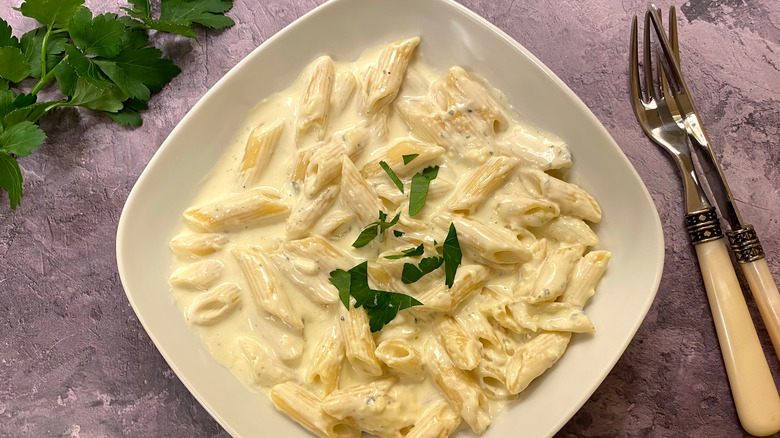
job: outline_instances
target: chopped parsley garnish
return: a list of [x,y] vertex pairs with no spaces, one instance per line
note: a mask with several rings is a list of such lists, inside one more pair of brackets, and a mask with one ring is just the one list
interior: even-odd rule
[[462,260],[462,252],[458,241],[456,229],[453,222],[451,223],[447,236],[443,244],[443,256],[445,268],[445,282],[450,289],[453,285],[456,272]]
[[405,233],[401,231],[395,230],[394,229],[393,233],[395,237],[402,237]]
[[380,161],[379,164],[385,171],[396,186],[397,186],[401,193],[404,193],[404,187],[402,182],[395,173],[385,161]]
[[340,299],[346,308],[350,309],[350,295],[355,299],[354,308],[365,307],[369,319],[369,325],[371,332],[376,332],[396,317],[399,311],[414,306],[423,305],[420,301],[408,295],[392,292],[373,289],[368,284],[367,262],[363,262],[347,271],[339,269],[331,271],[329,281],[338,289]]
[[405,257],[417,257],[421,256],[424,252],[424,245],[421,243],[418,247],[402,250],[402,254],[386,256],[383,258],[394,260],[399,259]]
[[403,155],[402,158],[405,166],[406,165],[410,163],[410,162],[419,156],[419,154],[409,154],[407,155]]
[[386,222],[387,214],[380,210],[379,215],[379,220],[370,224],[360,233],[358,237],[352,245],[353,247],[358,248],[365,246],[375,238],[380,235],[380,242],[385,231],[396,224],[400,217],[400,211],[390,222]]
[[427,167],[421,172],[414,175],[412,179],[411,186],[409,204],[409,212],[410,216],[416,215],[425,205],[430,182],[438,176],[439,166],[434,166],[432,167]]
[[416,282],[425,275],[439,268],[444,261],[444,257],[428,257],[421,259],[418,267],[411,263],[405,263],[403,267],[402,276],[402,283],[409,284]]

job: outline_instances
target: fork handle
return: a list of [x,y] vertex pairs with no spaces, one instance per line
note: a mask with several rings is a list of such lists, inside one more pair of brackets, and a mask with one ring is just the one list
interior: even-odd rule
[[733,267],[714,209],[706,211],[686,216],[689,232],[695,247],[733,397],[742,427],[749,433],[756,436],[768,436],[780,430],[780,399]]
[[754,228],[748,225],[741,229],[727,233],[731,249],[736,259],[740,264],[748,283],[777,355],[780,359],[780,294],[767,265],[764,253]]

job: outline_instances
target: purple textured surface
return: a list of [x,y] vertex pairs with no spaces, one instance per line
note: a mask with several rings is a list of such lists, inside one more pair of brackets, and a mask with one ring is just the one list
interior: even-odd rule
[[[21,207],[11,213],[5,195],[0,197],[0,437],[228,437],[169,369],[139,324],[124,295],[116,270],[114,247],[116,225],[126,197],[148,160],[185,113],[222,75],[259,44],[322,1],[238,0],[230,14],[238,25],[222,32],[198,32],[198,40],[165,35],[152,38],[184,71],[167,88],[153,98],[140,129],[125,129],[94,113],[65,109],[43,119],[41,125],[50,137],[40,150],[22,160],[25,195]],[[627,99],[627,57],[630,16],[644,11],[645,0],[558,1],[467,0],[463,3],[511,35],[543,61],[584,100],[610,132],[641,175],[655,201],[666,229],[666,268],[656,300],[637,335],[606,381],[557,436],[567,437],[649,436],[734,437],[745,435],[738,423],[696,261],[682,224],[681,188],[672,162],[640,132]],[[780,113],[780,3],[775,0],[693,0],[679,6],[683,66],[745,217],[759,231],[774,277],[780,279],[780,148],[777,143]],[[21,0],[0,1],[0,15],[12,24],[18,36],[35,25],[12,10]],[[776,381],[780,374],[780,366],[751,298],[746,297]],[[122,0],[87,1],[96,11],[118,11]]]

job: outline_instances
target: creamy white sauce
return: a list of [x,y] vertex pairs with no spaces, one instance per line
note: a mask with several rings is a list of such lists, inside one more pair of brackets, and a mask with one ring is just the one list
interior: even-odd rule
[[[177,252],[172,259],[171,271],[200,259],[219,260],[225,267],[214,287],[224,282],[235,282],[241,289],[239,306],[223,320],[208,326],[191,325],[214,358],[228,369],[250,390],[267,390],[254,380],[252,367],[242,353],[237,340],[242,336],[249,336],[260,340],[270,347],[299,342],[297,332],[261,310],[256,304],[248,283],[229,249],[253,244],[271,252],[287,239],[284,219],[245,229],[224,233],[229,242],[212,254],[196,257]],[[232,193],[248,137],[253,128],[282,120],[285,126],[280,140],[266,169],[258,179],[257,185],[278,190],[282,201],[292,209],[302,194],[290,182],[290,174],[300,147],[296,143],[296,113],[309,77],[310,66],[289,88],[262,101],[251,111],[231,142],[226,147],[224,155],[203,182],[201,190],[190,203],[195,206],[209,203]],[[325,139],[337,131],[368,123],[370,142],[354,161],[358,169],[375,158],[382,149],[411,134],[410,126],[392,109],[387,120],[387,134],[380,138],[378,132],[381,124],[367,122],[363,112],[363,81],[366,68],[376,64],[382,46],[367,50],[356,62],[335,61],[335,74],[350,70],[359,82],[343,111],[331,111]],[[504,146],[484,146],[450,150],[430,163],[440,165],[438,177],[431,186],[431,195],[422,211],[411,219],[428,223],[438,216],[459,183],[473,170]],[[290,282],[282,278],[283,289],[304,321],[302,352],[301,358],[284,361],[303,380],[307,366],[313,361],[314,347],[326,330],[337,323],[339,302],[326,306],[313,303]],[[400,379],[393,390],[402,400],[392,418],[411,425],[432,402],[444,398],[430,376],[421,381]],[[387,231],[385,243],[375,242],[357,250],[350,245],[367,224],[352,219],[343,237],[329,240],[331,244],[355,257],[358,263],[365,260],[374,265],[380,252],[412,247],[390,236],[393,230],[409,231],[400,225]],[[421,352],[425,341],[432,336],[430,325],[413,309],[400,312],[395,320],[374,336],[378,345],[383,339],[403,338]],[[427,95],[431,84],[440,79],[445,72],[437,72],[415,54],[397,99]],[[519,121],[498,91],[490,89],[493,99],[499,102],[510,126],[502,135],[525,139],[535,146],[561,145],[559,140]],[[512,176],[470,217],[492,227],[503,227],[505,223],[496,212],[500,196],[528,192],[520,179]],[[518,285],[528,282],[519,266],[513,264],[504,269],[494,269],[488,284],[511,295]],[[443,268],[408,286],[410,293],[417,295],[444,281]],[[203,291],[172,287],[173,297],[185,316],[194,298]],[[475,292],[452,313],[464,323],[484,299]],[[345,360],[341,373],[340,388],[375,379],[356,374]],[[506,400],[489,397],[491,418],[506,404]],[[464,267],[481,261],[465,248],[462,241]],[[519,346],[532,335],[508,333],[512,345]],[[397,191],[386,174],[382,173],[372,180]],[[324,214],[336,210],[348,210],[338,197]],[[183,223],[174,235],[200,232]],[[442,243],[446,235],[446,229],[431,233],[429,237]],[[408,199],[411,179],[410,175],[404,178],[405,192],[402,199]],[[310,137],[297,141],[307,147],[317,142]],[[548,251],[560,243],[548,238]],[[396,263],[415,262],[419,259],[403,258]],[[444,194],[433,198],[439,185]],[[529,247],[538,236],[530,236]],[[405,203],[400,207],[406,217]],[[396,213],[386,210],[390,218]],[[353,266],[340,266],[347,271]],[[564,147],[559,153],[568,154]]]

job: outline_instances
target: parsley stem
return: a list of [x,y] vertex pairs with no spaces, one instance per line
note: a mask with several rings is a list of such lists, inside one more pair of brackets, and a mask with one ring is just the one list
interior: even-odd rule
[[41,48],[41,79],[47,76],[47,45],[49,37],[52,32],[51,26],[47,26],[47,31],[42,41]]
[[[30,92],[30,94],[35,95],[54,77],[55,71],[53,68],[52,70],[48,72],[41,76],[40,80],[36,84]],[[66,55],[60,62],[67,60],[68,56]],[[45,45],[45,39],[44,42]],[[44,63],[45,65],[45,60]]]

